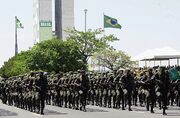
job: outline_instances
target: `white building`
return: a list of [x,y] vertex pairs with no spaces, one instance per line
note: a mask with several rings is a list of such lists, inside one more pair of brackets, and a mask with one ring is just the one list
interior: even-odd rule
[[33,5],[34,10],[33,13],[34,24],[33,22],[34,35],[36,42],[39,42],[43,40],[47,40],[52,38],[52,0],[34,0]]
[[65,31],[65,30],[70,29],[72,29],[74,26],[74,0],[55,0],[55,28],[56,36],[61,39],[66,39],[67,35],[68,35]]
[[[39,41],[45,40],[52,39],[53,35],[53,30],[52,32],[53,27],[52,25],[54,22],[55,26],[55,32],[54,32],[57,37],[61,39],[66,39],[67,35],[64,31],[70,28],[70,29],[74,27],[74,0],[38,0],[34,0],[33,5],[33,17],[34,21],[33,23],[34,35],[36,42],[41,42]],[[54,14],[55,18],[51,18]],[[54,19],[55,19],[55,21],[51,20]],[[53,11],[56,13],[52,13]],[[53,8],[56,9],[54,10],[53,9]],[[54,7],[52,6],[54,5]]]

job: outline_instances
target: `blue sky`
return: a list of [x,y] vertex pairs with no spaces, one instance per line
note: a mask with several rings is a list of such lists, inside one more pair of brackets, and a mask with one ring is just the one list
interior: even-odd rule
[[[155,48],[168,46],[176,49],[180,51],[180,0],[75,0],[75,27],[80,30],[84,30],[84,9],[88,9],[87,16],[87,28],[95,29],[103,27],[103,13],[109,16],[116,18],[122,26],[122,30],[114,29],[106,29],[105,32],[107,34],[113,34],[121,40],[112,44],[116,49],[124,51],[131,56],[134,56],[146,50]],[[1,0],[0,8],[0,12],[1,16],[0,21],[0,66],[11,57],[14,55],[14,17],[18,16],[25,28],[18,31],[18,37],[19,49],[20,51],[29,49],[29,47],[33,46],[34,41],[33,36],[33,31],[32,27],[33,21],[33,0],[13,0],[9,1],[5,0]]]

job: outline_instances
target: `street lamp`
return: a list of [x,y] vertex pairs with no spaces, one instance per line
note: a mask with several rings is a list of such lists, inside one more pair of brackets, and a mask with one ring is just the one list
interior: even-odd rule
[[84,8],[85,18],[85,33],[86,31],[86,19],[87,11],[89,10],[85,9]]

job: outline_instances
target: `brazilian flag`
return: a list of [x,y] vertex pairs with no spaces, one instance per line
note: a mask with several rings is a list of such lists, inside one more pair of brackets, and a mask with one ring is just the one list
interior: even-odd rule
[[170,69],[169,70],[169,76],[171,80],[175,80],[180,79],[180,76],[178,71],[177,68],[172,68]]
[[16,17],[16,27],[19,28],[24,28],[20,20]]
[[116,28],[121,29],[121,25],[119,24],[118,23],[117,19],[110,17],[106,15],[104,15],[104,28]]

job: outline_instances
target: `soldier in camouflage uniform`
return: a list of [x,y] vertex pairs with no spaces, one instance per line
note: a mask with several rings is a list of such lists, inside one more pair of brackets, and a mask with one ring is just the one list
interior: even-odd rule
[[132,111],[131,106],[131,102],[132,92],[134,89],[134,78],[130,70],[126,70],[125,74],[122,76],[122,80],[121,80],[124,85],[125,89],[127,90],[127,94],[128,106],[129,106],[128,110],[131,111]]
[[39,111],[40,109],[40,114],[42,114],[43,116],[44,112],[43,113],[45,106],[45,101],[47,90],[47,78],[44,74],[43,76],[43,72],[40,72],[39,75],[39,77],[37,81],[37,87],[39,94],[40,106],[39,104],[40,108]]
[[176,80],[175,85],[175,100],[178,107],[180,107],[180,80]]
[[160,88],[162,96],[163,110],[163,115],[167,115],[165,111],[167,109],[168,95],[170,84],[170,80],[168,72],[164,69],[166,68],[160,68],[160,72],[159,76],[160,82]]

